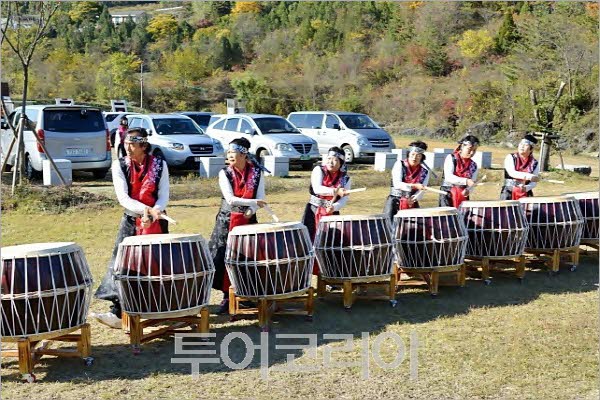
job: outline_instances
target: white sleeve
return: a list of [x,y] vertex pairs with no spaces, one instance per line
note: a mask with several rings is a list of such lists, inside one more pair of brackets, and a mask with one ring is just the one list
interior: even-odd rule
[[[424,190],[420,190],[416,192],[414,196],[416,201],[420,201],[423,197],[425,191]],[[427,186],[429,181],[430,174],[428,170],[426,170],[427,172],[424,181],[421,183],[425,186]]]
[[[476,181],[478,176],[479,168],[477,164],[475,164],[476,166],[476,168],[471,178],[474,181]],[[472,193],[473,193],[477,186],[475,185],[471,187],[470,186],[469,192]]]
[[[257,190],[256,196],[256,200],[264,200],[265,198],[265,177],[263,173],[264,172],[261,172],[261,176]],[[259,206],[255,203],[255,204],[250,206],[254,213],[258,210]]]
[[[526,190],[529,191],[536,187],[537,186],[537,182],[534,182],[530,181],[526,186]],[[533,176],[537,176],[539,175],[539,171],[540,163],[538,162],[534,170],[533,169],[532,178]]]
[[168,167],[167,163],[163,159],[163,167],[159,183],[158,194],[158,198],[153,208],[162,211],[166,209],[169,199],[170,192],[169,177]]
[[118,200],[121,205],[132,214],[142,215],[146,207],[144,204],[131,198],[128,193],[128,185],[124,174],[121,168],[119,160],[114,160],[111,168],[112,172],[112,178],[115,191]]
[[514,179],[525,180],[531,180],[531,178],[535,175],[529,173],[517,171],[515,169],[513,158],[511,154],[508,154],[505,159],[504,163],[504,167],[508,175]]
[[313,191],[316,195],[333,196],[335,192],[335,188],[328,187],[322,185],[323,177],[323,173],[320,167],[316,166],[313,170],[311,174],[311,183]]
[[117,149],[117,156],[119,155],[118,152],[118,146],[120,145],[121,139],[120,141],[120,136],[118,128],[117,128],[115,132],[114,148]]
[[392,171],[392,177],[393,185],[394,189],[405,191],[411,191],[412,189],[411,185],[403,182],[403,175],[402,160],[398,160],[394,165]]
[[[256,199],[246,199],[234,196],[232,187],[228,180],[224,170],[219,171],[219,185],[224,198],[227,203],[231,206],[248,206],[250,207],[258,205]],[[259,191],[260,189],[260,183],[259,185]],[[261,177],[261,181],[263,180]],[[264,193],[264,187],[263,190]]]
[[[346,195],[334,203],[332,205],[334,209],[334,211],[338,211],[347,203],[349,195]],[[348,190],[351,189],[351,180],[350,177],[344,186],[344,188]]]
[[454,168],[453,155],[449,154],[446,158],[444,164],[444,180],[452,185],[456,185],[465,186],[468,178],[459,177],[454,174]]

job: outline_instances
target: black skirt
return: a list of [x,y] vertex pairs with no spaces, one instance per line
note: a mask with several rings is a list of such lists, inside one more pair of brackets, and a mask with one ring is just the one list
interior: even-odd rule
[[[301,222],[307,227],[309,235],[313,242],[316,234],[317,227],[315,223],[315,214],[317,210],[317,207],[307,202]],[[339,211],[334,211],[332,215],[340,215]]]

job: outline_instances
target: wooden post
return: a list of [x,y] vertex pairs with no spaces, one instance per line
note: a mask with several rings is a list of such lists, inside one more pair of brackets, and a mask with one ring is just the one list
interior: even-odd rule
[[314,308],[314,291],[313,287],[310,287],[307,294],[306,306],[307,316],[308,316],[312,317]]
[[343,299],[344,307],[349,310],[352,306],[353,302],[353,292],[352,282],[348,281],[344,281],[343,284]]
[[525,257],[524,255],[520,255],[518,261],[516,268],[516,274],[517,278],[522,279],[524,278],[525,272]]
[[200,313],[201,321],[200,319],[199,333],[209,333],[209,313],[208,308],[204,307],[201,311]]
[[33,363],[31,349],[31,343],[28,338],[18,339],[18,349],[19,367],[20,373],[24,375],[28,375],[32,374],[33,368]]

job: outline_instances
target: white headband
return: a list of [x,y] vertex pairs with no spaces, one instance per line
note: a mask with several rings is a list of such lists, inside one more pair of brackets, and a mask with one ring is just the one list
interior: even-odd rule
[[461,142],[461,145],[468,146],[475,146],[478,145],[472,142],[467,140],[466,140]]
[[410,152],[414,152],[418,154],[422,154],[425,153],[425,150],[419,147],[415,146],[410,146],[408,150],[410,154]]
[[526,144],[532,147],[536,146],[535,145],[534,143],[527,139],[523,138],[520,142],[519,144]]
[[246,154],[248,153],[248,149],[243,146],[233,143],[229,145],[229,150],[232,150],[238,152],[242,154]]
[[342,160],[343,162],[345,159],[345,155],[341,153],[334,151],[329,151],[327,155],[329,156],[333,156],[338,158]]

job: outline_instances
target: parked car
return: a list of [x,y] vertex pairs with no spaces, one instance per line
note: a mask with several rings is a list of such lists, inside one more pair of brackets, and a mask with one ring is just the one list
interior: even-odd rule
[[130,116],[129,121],[129,128],[141,127],[147,129],[149,134],[149,141],[153,154],[162,156],[170,167],[189,170],[198,170],[201,157],[207,157],[224,156],[224,150],[220,142],[206,135],[198,125],[190,118],[186,116],[171,114],[143,114]]
[[204,132],[206,132],[206,128],[208,127],[211,116],[216,113],[211,112],[189,111],[185,111],[181,112],[176,112],[171,114],[185,115],[191,118],[201,127]]
[[108,128],[110,133],[111,146],[114,147],[115,140],[115,136],[118,126],[119,128],[121,118],[125,116],[126,118],[130,115],[135,115],[140,113],[124,112],[103,112],[104,117]]
[[344,150],[347,163],[357,160],[374,161],[375,152],[388,152],[395,148],[394,142],[388,133],[375,123],[369,116],[359,113],[332,111],[301,111],[289,113],[288,119],[304,134],[316,140],[318,144],[320,153],[326,153],[331,146],[338,146]]
[[[96,179],[104,178],[111,165],[111,148],[109,134],[105,121],[99,108],[76,105],[72,106],[60,105],[31,105],[26,107],[26,114],[27,120],[24,130],[25,158],[25,168],[28,179],[41,178],[43,160],[48,159],[42,148],[37,142],[33,133],[34,129],[53,159],[67,159],[71,161],[73,170],[91,171]],[[8,157],[8,164],[12,166],[15,162],[17,145],[13,147],[11,154],[5,154],[14,135],[7,125],[3,124],[1,132],[2,158]],[[9,116],[10,120],[16,127],[21,115],[21,107],[17,107]]]
[[290,164],[300,165],[305,169],[311,169],[315,161],[320,159],[316,141],[304,135],[291,123],[280,116],[261,114],[231,114],[218,116],[218,120],[213,122],[207,129],[207,135],[217,139],[226,147],[234,138],[245,137],[251,142],[250,151],[260,157],[271,155],[290,158]]

